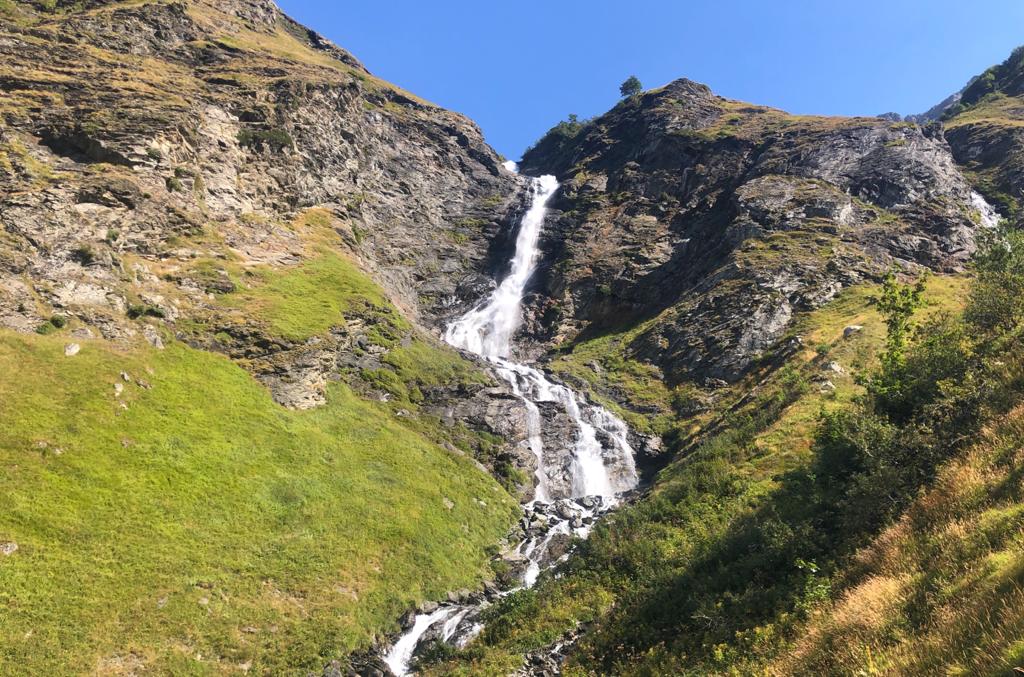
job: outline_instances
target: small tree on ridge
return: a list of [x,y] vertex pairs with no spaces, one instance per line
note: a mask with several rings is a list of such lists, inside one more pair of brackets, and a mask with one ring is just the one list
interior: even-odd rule
[[635,75],[631,75],[628,79],[624,81],[620,87],[620,93],[622,97],[626,98],[635,96],[641,93],[642,89],[642,85],[639,79]]

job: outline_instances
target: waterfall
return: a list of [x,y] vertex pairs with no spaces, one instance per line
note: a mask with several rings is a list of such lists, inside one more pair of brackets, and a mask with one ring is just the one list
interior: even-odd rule
[[972,206],[976,209],[980,217],[981,225],[987,228],[996,228],[999,224],[1001,218],[998,212],[986,201],[984,197],[977,192],[971,192],[971,198]]
[[452,345],[489,359],[507,358],[511,350],[511,339],[521,322],[521,302],[526,285],[534,271],[538,254],[538,242],[547,209],[546,205],[559,186],[554,176],[547,175],[531,182],[532,197],[530,206],[521,221],[510,272],[493,293],[489,300],[450,325],[445,335],[445,340]]
[[[537,460],[536,487],[533,499],[525,506],[523,524],[527,535],[515,550],[527,563],[518,589],[532,587],[544,568],[552,566],[550,547],[556,537],[586,537],[596,516],[614,506],[621,494],[637,487],[638,477],[625,423],[605,409],[590,403],[569,388],[551,380],[539,369],[512,361],[512,339],[522,323],[522,300],[539,257],[539,241],[549,202],[559,187],[553,175],[530,180],[531,204],[521,219],[510,271],[490,296],[448,327],[444,337],[448,344],[475,354],[491,363],[495,372],[523,402],[527,410],[527,445]],[[385,659],[395,675],[409,675],[409,665],[420,642],[429,637],[463,646],[483,629],[476,617],[487,601],[474,605],[446,605],[428,614],[419,614]],[[553,403],[572,420],[576,431],[569,456],[544,449],[544,418],[538,403]],[[568,474],[569,485],[553,483],[550,477]]]

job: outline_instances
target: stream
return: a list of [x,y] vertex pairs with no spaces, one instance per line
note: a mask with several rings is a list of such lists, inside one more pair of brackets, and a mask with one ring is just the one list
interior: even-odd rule
[[[537,459],[536,487],[533,499],[524,505],[523,526],[526,536],[513,550],[524,566],[519,586],[499,595],[534,586],[541,573],[569,556],[564,551],[565,540],[574,537],[586,538],[596,518],[616,505],[622,494],[637,487],[638,477],[625,423],[606,409],[593,404],[564,385],[553,382],[541,370],[512,360],[512,338],[522,322],[522,301],[527,284],[535,270],[539,252],[538,246],[549,202],[560,186],[553,175],[530,179],[531,203],[520,222],[510,272],[488,298],[449,326],[444,337],[447,343],[487,360],[527,407],[528,446]],[[483,630],[479,613],[491,603],[485,598],[478,601],[444,603],[420,612],[384,658],[394,675],[408,675],[418,647],[432,641],[441,641],[462,648]],[[572,420],[576,432],[569,455],[545,448],[543,408],[556,407]],[[568,482],[552,479],[568,477]]]

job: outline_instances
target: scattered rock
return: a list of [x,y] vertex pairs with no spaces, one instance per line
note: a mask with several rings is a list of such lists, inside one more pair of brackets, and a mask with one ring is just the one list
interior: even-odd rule
[[848,339],[852,336],[859,333],[863,330],[863,325],[850,325],[844,328],[843,335],[844,339]]
[[14,554],[19,548],[18,543],[11,541],[4,542],[0,542],[0,555],[8,557]]
[[68,357],[76,355],[80,352],[81,348],[79,344],[75,343],[70,343],[65,346],[64,353]]
[[114,389],[115,397],[119,397],[123,394],[124,388],[123,384],[119,383],[115,383],[113,387]]
[[845,370],[838,362],[832,361],[825,365],[825,370],[830,371],[837,374],[846,374]]
[[443,497],[442,501],[444,506],[447,510],[451,510],[455,508],[455,503],[447,497]]
[[161,337],[154,327],[147,325],[143,329],[143,335],[150,344],[154,347],[161,350],[165,347]]
[[832,381],[827,380],[822,382],[819,386],[820,392],[824,393],[828,392],[832,392],[836,391],[836,387]]

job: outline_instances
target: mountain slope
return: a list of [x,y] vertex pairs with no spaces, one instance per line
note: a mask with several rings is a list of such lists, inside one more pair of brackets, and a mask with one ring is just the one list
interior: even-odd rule
[[[534,283],[529,334],[547,345],[549,368],[624,414],[645,437],[651,483],[648,494],[598,527],[572,560],[533,590],[512,595],[492,611],[480,643],[457,652],[441,651],[429,674],[695,674],[930,674],[945,668],[1001,674],[1015,663],[1019,558],[1006,554],[1017,544],[1017,521],[998,520],[999,541],[964,539],[970,552],[932,560],[920,548],[955,547],[962,532],[918,539],[901,531],[901,550],[892,551],[885,527],[911,507],[916,494],[940,479],[944,462],[959,463],[974,432],[1020,402],[1016,342],[1020,332],[1018,242],[987,251],[1014,272],[982,287],[965,272],[993,217],[981,205],[938,126],[881,120],[804,117],[723,99],[685,79],[628,100],[591,121],[561,123],[525,154],[522,165],[528,172],[555,171],[565,185],[545,246],[544,274]],[[982,499],[958,513],[959,505],[937,508],[976,523],[983,506],[1010,511],[1016,495],[1017,468],[1011,462],[989,478],[1009,494]],[[893,344],[891,299],[917,296],[927,305],[915,318],[923,330]],[[906,579],[879,565],[873,574],[857,560],[859,548],[878,548],[907,572]],[[954,579],[973,596],[956,618],[947,583],[961,565],[980,569]],[[1000,561],[998,579],[978,579],[989,555]],[[999,617],[985,618],[983,607],[1002,592]],[[906,392],[905,414],[883,408]],[[906,361],[884,355],[907,340]],[[871,383],[892,378],[885,396]],[[985,323],[1001,317],[998,332]]]
[[1019,225],[1021,218],[1021,201],[1024,197],[1024,176],[1021,168],[1024,163],[1022,132],[1024,121],[1024,48],[1017,48],[1005,62],[991,68],[973,80],[965,90],[958,105],[951,108],[944,114],[945,134],[958,162],[962,165],[988,199],[999,206],[1003,214],[1014,224]]
[[470,122],[374,78],[351,55],[288,19],[269,1],[0,2],[0,350],[4,495],[0,521],[0,673],[205,674],[315,670],[398,629],[397,620],[411,606],[494,578],[487,561],[518,514],[513,494],[529,491],[532,473],[521,404],[479,367],[439,344],[429,326],[462,298],[475,298],[490,280],[522,188]]
[[661,315],[630,347],[637,355],[663,369],[670,383],[708,378],[733,381],[784,332],[793,314],[830,300],[842,286],[877,277],[891,265],[956,271],[969,259],[979,216],[971,204],[971,189],[954,164],[938,130],[882,120],[799,117],[714,96],[706,87],[683,80],[625,101],[605,115],[587,123],[568,141],[555,132],[542,140],[522,159],[525,172],[555,171],[568,185],[558,206],[566,215],[549,230],[545,276],[538,283],[537,313],[553,312],[556,342]]

